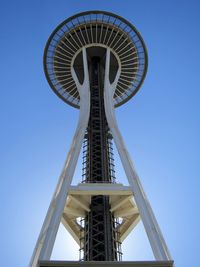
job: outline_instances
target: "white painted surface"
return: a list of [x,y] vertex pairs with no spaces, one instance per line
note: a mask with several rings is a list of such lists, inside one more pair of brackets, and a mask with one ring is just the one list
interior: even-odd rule
[[123,186],[122,184],[112,184],[100,183],[102,184],[94,183],[86,183],[84,184],[80,184],[76,186],[71,186],[70,189],[70,194],[77,195],[119,195],[132,195],[131,187],[127,186]]
[[51,202],[38,239],[30,262],[29,267],[38,267],[38,260],[49,260],[51,255],[56,236],[61,219],[69,189],[73,176],[77,162],[83,140],[85,133],[86,128],[88,124],[90,108],[90,101],[89,78],[87,59],[86,50],[84,47],[82,50],[83,54],[84,76],[84,81],[82,85],[79,82],[75,72],[73,68],[71,68],[73,78],[76,84],[81,99],[80,104],[80,112],[79,119],[76,131],[66,160],[54,194]]
[[132,189],[136,203],[140,213],[141,219],[143,222],[151,246],[156,260],[170,260],[171,258],[170,254],[157,222],[152,210],[149,202],[140,182],[139,178],[136,172],[120,132],[118,128],[117,122],[115,117],[114,106],[113,98],[119,76],[120,68],[119,68],[114,82],[111,84],[109,80],[110,53],[110,49],[107,48],[106,61],[105,77],[104,84],[104,100],[106,117],[108,122],[109,127],[111,131],[119,154],[127,177],[130,185]]
[[62,217],[62,222],[65,227],[72,236],[79,246],[80,244],[80,240],[81,226],[77,222],[78,217],[85,218],[86,214],[90,211],[91,197],[97,195],[105,195],[109,197],[110,210],[115,218],[120,218],[118,229],[120,236],[121,243],[128,235],[135,226],[136,226],[140,219],[139,211],[133,199],[133,194],[129,186],[123,186],[122,184],[98,183],[86,183],[84,184],[80,184],[76,186],[71,186],[68,192],[68,196]]

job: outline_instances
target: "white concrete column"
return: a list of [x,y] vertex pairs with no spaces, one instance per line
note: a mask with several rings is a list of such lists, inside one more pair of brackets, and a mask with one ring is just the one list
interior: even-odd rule
[[76,131],[66,160],[62,171],[54,194],[51,202],[45,219],[38,239],[30,262],[29,267],[38,267],[38,260],[49,260],[51,255],[57,233],[68,194],[69,188],[71,184],[77,162],[80,152],[85,133],[88,123],[90,111],[90,100],[89,77],[86,50],[84,47],[82,50],[83,55],[84,77],[84,81],[82,85],[79,82],[73,67],[71,68],[72,76],[76,84],[80,97],[80,110],[79,119]]
[[110,50],[111,49],[107,48],[106,61],[105,77],[104,84],[104,100],[106,117],[108,122],[109,127],[111,131],[119,154],[127,177],[131,188],[134,195],[135,200],[143,223],[152,249],[156,260],[172,260],[168,249],[162,234],[152,210],[150,204],[144,191],[138,176],[135,170],[133,163],[127,150],[124,142],[118,127],[117,122],[115,117],[114,104],[113,98],[114,94],[117,84],[119,78],[120,70],[118,70],[115,80],[111,85],[109,78],[110,54]]

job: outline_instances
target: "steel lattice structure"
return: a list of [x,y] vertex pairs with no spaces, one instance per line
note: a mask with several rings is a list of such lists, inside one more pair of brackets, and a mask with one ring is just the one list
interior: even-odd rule
[[[105,114],[103,96],[103,88],[101,79],[102,69],[99,57],[93,57],[91,60],[91,101],[90,116],[86,135],[88,146],[86,167],[87,169],[85,182],[90,183],[109,183],[113,182],[113,176],[111,172],[112,168],[111,157],[111,153],[109,150],[109,140],[111,137]],[[83,251],[83,260],[99,260],[103,261],[108,260],[117,260],[121,258],[121,255],[119,247],[120,242],[117,238],[115,219],[110,211],[109,196],[93,196],[91,199],[91,210],[87,215],[85,219],[85,227],[83,236],[81,239],[81,247]]]
[[[114,113],[114,109],[129,100],[139,89],[146,75],[148,62],[146,48],[141,36],[134,26],[120,16],[104,11],[89,11],[72,16],[60,24],[53,32],[49,38],[45,48],[44,57],[44,68],[47,79],[54,92],[63,100],[72,106],[80,109],[80,116],[76,131],[62,172],[48,211],[31,260],[30,267],[55,266],[59,263],[50,263],[49,261],[60,222],[65,226],[75,240],[80,246],[80,261],[113,262],[122,260],[121,243],[141,219],[143,223],[156,259],[162,266],[171,267],[172,263],[168,249],[146,196],[118,128]],[[130,186],[116,183],[115,176],[113,146],[113,139],[117,148]],[[82,146],[83,152],[82,183],[76,186],[70,186]]]

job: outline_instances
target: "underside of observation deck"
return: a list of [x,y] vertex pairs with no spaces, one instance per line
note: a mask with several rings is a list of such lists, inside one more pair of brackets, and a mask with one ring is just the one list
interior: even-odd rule
[[120,65],[121,71],[114,96],[114,103],[116,107],[121,105],[133,97],[140,87],[145,77],[148,63],[146,48],[141,36],[134,26],[121,17],[108,12],[94,11],[90,11],[88,12],[84,12],[71,17],[59,25],[52,34],[49,39],[46,46],[44,56],[44,67],[48,82],[56,94],[67,103],[77,108],[80,106],[80,97],[75,83],[71,74],[71,67],[76,65],[76,57],[80,54],[83,47],[90,48],[90,53],[94,48],[96,55],[99,55],[99,48],[102,47],[106,48],[109,47]]

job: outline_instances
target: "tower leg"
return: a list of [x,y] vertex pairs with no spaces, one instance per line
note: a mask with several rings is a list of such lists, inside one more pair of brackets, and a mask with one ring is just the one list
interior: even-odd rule
[[79,121],[77,127],[71,146],[60,177],[54,194],[41,230],[40,234],[38,239],[30,262],[29,267],[38,267],[38,260],[49,260],[51,255],[56,236],[58,230],[69,189],[73,176],[77,162],[80,152],[86,129],[88,124],[90,108],[90,99],[89,82],[89,78],[87,60],[86,51],[84,47],[82,51],[83,53],[84,79],[82,86],[79,82],[73,67],[71,69],[73,77],[79,92],[80,98],[80,108]]
[[116,118],[115,118],[113,98],[119,76],[120,68],[119,69],[114,82],[111,84],[109,80],[110,53],[110,50],[111,49],[107,48],[106,61],[105,77],[104,84],[104,91],[105,111],[109,127],[111,131],[119,154],[127,177],[133,193],[142,220],[151,246],[156,260],[172,260],[168,249],[157,222],[152,210],[149,202],[140,182],[139,178],[136,172],[120,132],[118,128]]

